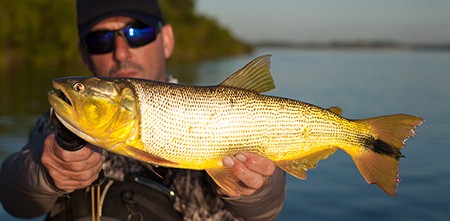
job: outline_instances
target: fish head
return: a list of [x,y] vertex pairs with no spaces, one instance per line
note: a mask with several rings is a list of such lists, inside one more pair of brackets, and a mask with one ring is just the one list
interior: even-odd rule
[[103,148],[109,149],[132,138],[137,132],[137,99],[130,83],[124,79],[118,78],[78,77],[69,77],[67,78],[60,78],[52,80],[53,88],[48,94],[48,100],[58,120],[71,131],[78,136],[90,143]]

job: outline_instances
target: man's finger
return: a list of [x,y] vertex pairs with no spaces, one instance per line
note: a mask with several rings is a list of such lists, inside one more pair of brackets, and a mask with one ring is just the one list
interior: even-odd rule
[[272,161],[266,158],[260,157],[259,155],[250,153],[240,153],[236,155],[236,158],[244,164],[249,169],[263,176],[271,176],[274,172],[276,168],[276,164]]
[[250,169],[242,162],[237,158],[235,157],[231,157],[234,161],[234,166],[232,167],[233,173],[240,181],[243,184],[242,187],[247,188],[254,190],[256,190],[260,188],[264,185],[265,185],[267,181],[267,177],[256,172]]

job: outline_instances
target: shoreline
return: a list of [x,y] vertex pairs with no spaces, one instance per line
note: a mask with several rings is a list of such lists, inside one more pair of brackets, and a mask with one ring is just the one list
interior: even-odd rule
[[263,47],[270,47],[285,48],[298,49],[321,50],[330,50],[328,49],[337,50],[357,50],[361,49],[380,50],[392,50],[415,51],[441,51],[446,52],[450,51],[450,43],[405,43],[386,41],[341,41],[319,42],[298,42],[276,41],[262,41],[258,42],[250,43],[254,48]]

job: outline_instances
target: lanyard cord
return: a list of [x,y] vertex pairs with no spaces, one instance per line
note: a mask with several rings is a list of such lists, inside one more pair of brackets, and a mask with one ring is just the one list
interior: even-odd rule
[[92,183],[90,188],[91,192],[91,211],[92,221],[100,221],[101,213],[102,202],[101,201],[101,184],[104,182],[105,178],[105,171],[101,170],[98,176],[97,180],[96,180]]
[[100,186],[91,186],[91,211],[92,221],[100,221],[100,207],[99,203],[100,199],[100,190],[101,192]]

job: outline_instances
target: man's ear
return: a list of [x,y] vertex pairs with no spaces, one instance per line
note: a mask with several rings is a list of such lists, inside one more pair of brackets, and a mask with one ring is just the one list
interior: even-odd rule
[[174,47],[175,43],[175,38],[173,33],[172,26],[169,24],[167,24],[163,26],[161,31],[162,41],[163,39],[164,54],[166,59],[170,58],[173,52]]

